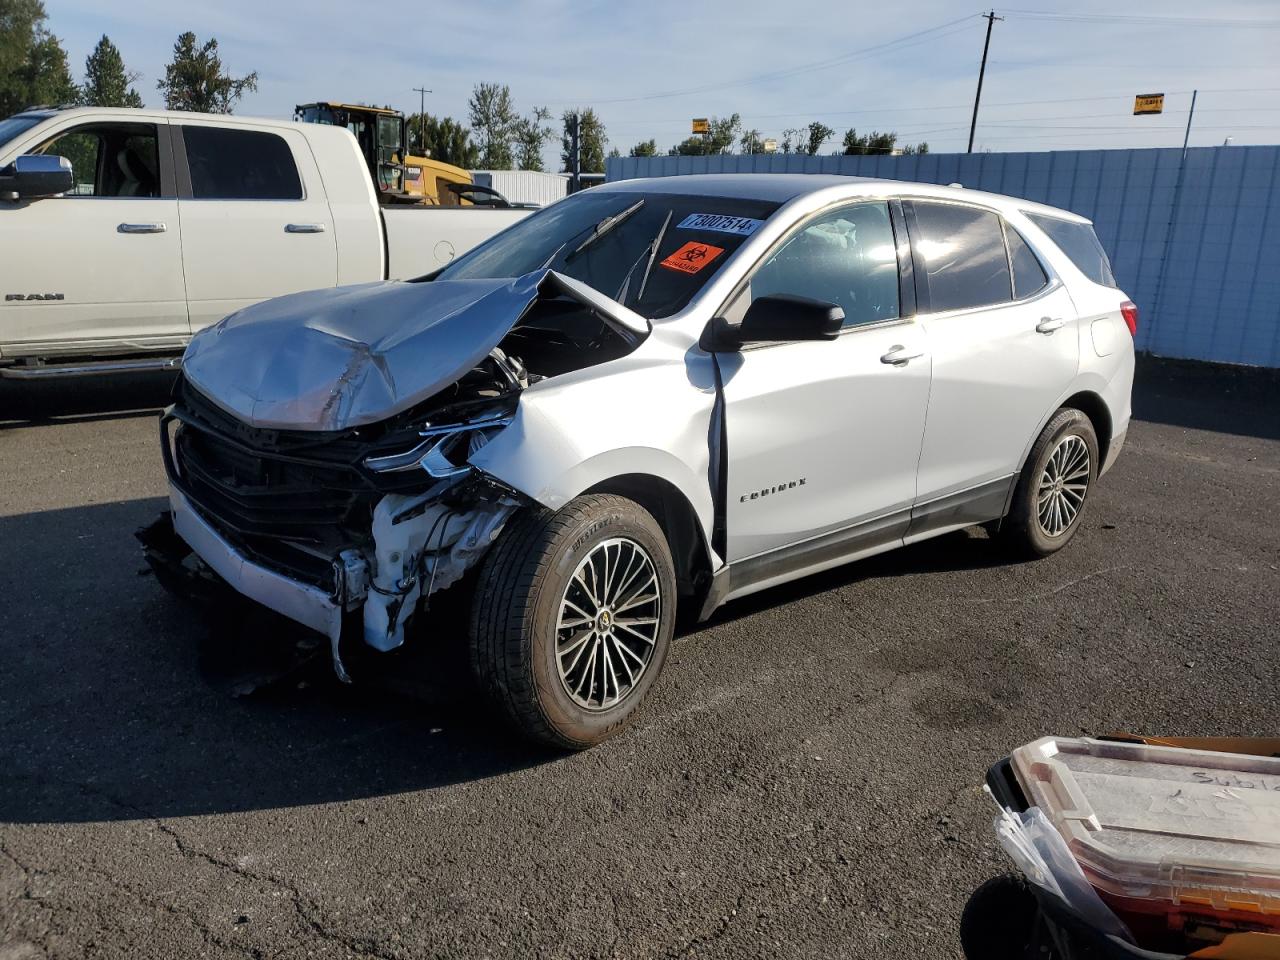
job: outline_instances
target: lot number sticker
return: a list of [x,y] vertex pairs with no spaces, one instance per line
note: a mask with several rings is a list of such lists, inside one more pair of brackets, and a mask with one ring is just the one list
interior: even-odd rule
[[742,236],[748,236],[755,232],[764,221],[757,219],[725,215],[695,213],[690,215],[678,224],[676,228],[687,229],[708,230]]
[[704,243],[696,242],[688,242],[661,261],[661,266],[688,274],[696,274],[723,253],[725,249]]

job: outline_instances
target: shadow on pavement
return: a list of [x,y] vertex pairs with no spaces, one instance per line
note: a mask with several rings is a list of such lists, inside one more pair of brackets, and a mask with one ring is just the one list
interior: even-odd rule
[[210,612],[170,597],[149,573],[132,533],[166,507],[164,499],[156,498],[0,518],[0,581],[5,599],[0,706],[0,822],[75,822],[197,815],[349,801],[480,779],[558,759],[517,739],[475,694],[461,652],[462,626],[447,610],[413,656],[395,654],[367,684],[347,688],[333,680],[326,649],[288,622],[240,602]]
[[87,421],[151,415],[169,404],[175,374],[167,371],[124,375],[100,376],[43,381],[0,380],[0,430],[60,421]]
[[1280,370],[1164,359],[1143,355],[1138,358],[1133,399],[1134,419],[1188,428],[1275,440],[1280,438]]

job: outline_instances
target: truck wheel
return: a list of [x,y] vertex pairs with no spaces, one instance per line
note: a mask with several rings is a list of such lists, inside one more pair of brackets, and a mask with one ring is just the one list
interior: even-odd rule
[[676,609],[674,569],[666,539],[654,518],[635,502],[614,495],[584,495],[555,512],[541,509],[526,512],[505,531],[482,565],[471,609],[471,662],[479,682],[505,710],[520,731],[536,741],[559,748],[586,749],[618,733],[635,714],[663,666],[674,628]]
[[1062,548],[1071,540],[1079,526],[1086,501],[1096,479],[1099,465],[1098,444],[1095,431],[1089,418],[1079,410],[1065,407],[1052,417],[1033,446],[1018,481],[1009,514],[1001,528],[1000,535],[1012,550],[1024,556],[1044,557]]

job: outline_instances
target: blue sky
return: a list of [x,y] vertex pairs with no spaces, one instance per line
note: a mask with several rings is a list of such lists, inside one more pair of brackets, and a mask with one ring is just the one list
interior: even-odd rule
[[[173,0],[140,0],[108,6],[97,0],[46,0],[50,29],[62,39],[77,69],[104,31],[118,44],[148,106],[161,105],[155,86],[178,33],[190,29],[201,39],[217,36],[225,64],[237,74],[257,69],[260,90],[245,97],[237,113],[287,117],[296,103],[322,98],[388,103],[409,112],[418,110],[417,86],[429,87],[428,111],[464,119],[469,91],[480,80],[509,84],[518,108],[594,106],[606,123],[611,145],[626,149],[652,136],[663,149],[687,135],[691,117],[741,113],[746,125],[772,137],[817,118],[838,131],[823,152],[834,150],[845,128],[897,130],[904,141],[927,140],[934,151],[964,150],[985,26],[978,8],[935,0],[870,4],[836,0],[647,0],[641,3],[552,0],[360,5],[323,0],[228,0],[199,4]],[[1191,144],[1280,143],[1280,4],[1272,0],[1225,0],[1214,4],[1169,0],[1122,20],[1093,20],[1131,12],[1112,3],[1016,0],[1023,7],[995,12],[1007,18],[995,24],[975,148],[996,151],[1180,145],[1192,88],[1200,88]],[[1164,116],[1132,117],[1132,96],[1150,92],[1167,93]],[[1191,19],[1186,23],[1147,22],[1146,17]],[[548,162],[558,161],[557,147],[547,149]]]

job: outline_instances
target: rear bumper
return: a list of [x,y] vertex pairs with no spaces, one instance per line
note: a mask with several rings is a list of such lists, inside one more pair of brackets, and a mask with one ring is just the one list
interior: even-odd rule
[[324,635],[335,643],[340,634],[344,609],[320,588],[296,581],[251,561],[243,555],[198,514],[186,496],[170,483],[169,494],[174,531],[214,573],[240,594]]

